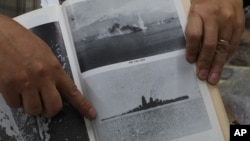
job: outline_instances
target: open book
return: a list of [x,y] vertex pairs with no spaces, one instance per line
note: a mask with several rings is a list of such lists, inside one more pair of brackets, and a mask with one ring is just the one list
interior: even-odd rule
[[[131,0],[127,1],[121,0],[68,0],[60,6],[39,9],[14,19],[43,39],[50,47],[66,71],[71,77],[79,88],[91,102],[97,111],[97,119],[91,122],[87,120],[83,121],[79,114],[65,101],[63,112],[53,119],[44,119],[39,117],[32,119],[28,116],[23,117],[22,110],[9,110],[15,123],[11,129],[4,128],[9,135],[13,135],[18,140],[72,140],[109,141],[212,141],[223,141],[228,139],[223,132],[222,121],[227,122],[227,118],[220,118],[220,113],[224,114],[223,106],[219,97],[213,98],[206,83],[196,79],[195,67],[187,62],[185,58],[185,38],[183,32],[186,21],[186,10],[181,0]],[[38,136],[31,137],[31,131]],[[222,109],[219,113],[215,109]]]

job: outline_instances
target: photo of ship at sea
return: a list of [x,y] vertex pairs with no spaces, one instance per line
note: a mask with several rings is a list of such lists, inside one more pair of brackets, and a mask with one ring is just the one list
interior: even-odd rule
[[[111,0],[113,4],[109,4],[97,0],[93,1],[90,1],[74,4],[66,8],[69,23],[71,30],[81,71],[82,72],[88,71],[88,70],[103,66],[122,62],[164,53],[185,48],[184,47],[185,39],[178,15],[177,11],[172,0],[137,0],[131,1]],[[101,6],[93,11],[87,7],[96,6],[96,1],[104,4],[98,4]],[[148,7],[145,5],[152,5],[152,7]],[[81,14],[83,13],[89,13],[87,14]]]
[[150,62],[146,62],[133,66],[129,66],[102,72],[84,77],[84,86],[86,86],[86,92],[89,99],[97,110],[98,115],[96,119],[93,123],[96,133],[97,138],[101,141],[122,141],[126,140],[151,141],[169,141],[189,135],[200,133],[211,130],[211,125],[201,92],[199,88],[193,66],[186,61],[184,53],[179,55]]
[[200,133],[211,129],[211,127],[207,114],[202,105],[204,104],[202,98],[195,99],[189,100],[183,102],[179,102],[168,105],[165,105],[151,109],[146,110],[117,117],[106,120],[99,124],[96,124],[96,133],[101,141],[122,141],[126,140],[130,141],[134,140],[141,141],[169,141],[189,135]]
[[164,105],[169,104],[180,101],[185,100],[189,98],[189,96],[185,95],[186,96],[177,97],[179,98],[164,100],[156,99],[154,100],[151,96],[148,103],[143,95],[142,97],[142,101],[141,105],[138,106],[132,109],[127,112],[123,113],[119,115],[117,115],[103,119],[101,120],[103,121],[111,119],[116,117],[123,116],[128,114],[137,112],[145,110],[150,109]]

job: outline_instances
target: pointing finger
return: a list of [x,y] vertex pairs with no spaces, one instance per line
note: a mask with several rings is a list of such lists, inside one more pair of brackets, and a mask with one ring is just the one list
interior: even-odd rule
[[92,120],[93,119],[96,117],[96,112],[92,105],[90,103],[86,98],[84,95],[82,95],[73,82],[69,77],[68,78],[65,72],[65,76],[62,78],[60,80],[57,84],[57,87],[61,94],[84,116],[88,119]]

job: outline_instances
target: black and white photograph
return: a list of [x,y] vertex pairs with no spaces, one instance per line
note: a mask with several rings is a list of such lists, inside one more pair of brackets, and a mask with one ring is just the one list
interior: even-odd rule
[[170,141],[194,134],[201,133],[205,131],[211,130],[211,125],[201,92],[197,82],[195,74],[193,70],[193,66],[186,62],[183,54],[181,55],[146,63],[142,63],[139,65],[126,67],[84,77],[87,88],[86,90],[90,99],[97,110],[98,116],[94,123],[97,138],[102,141],[122,141],[126,140],[130,141],[135,140],[142,141],[146,140],[151,141],[155,140],[160,141]]
[[[83,117],[70,105],[67,101],[63,100],[63,108],[61,112],[56,116],[50,119],[39,117],[30,116],[25,113],[22,109],[10,109],[5,103],[1,97],[0,100],[0,129],[1,135],[0,140],[25,141],[45,141],[50,140],[54,141],[61,140],[88,140],[88,136],[87,134]],[[34,33],[48,44],[48,45],[63,67],[64,69],[69,75],[72,79],[72,74],[65,46],[60,27],[59,22],[53,22],[34,27],[29,29]],[[7,136],[1,136],[5,134]]]
[[122,0],[111,0],[107,1],[95,0],[79,2],[68,6],[66,8],[67,15],[73,38],[80,67],[82,73],[95,68],[140,58],[151,56],[176,50],[183,49],[184,47],[185,39],[183,35],[183,31],[179,20],[177,11],[173,0],[130,0],[126,1]]

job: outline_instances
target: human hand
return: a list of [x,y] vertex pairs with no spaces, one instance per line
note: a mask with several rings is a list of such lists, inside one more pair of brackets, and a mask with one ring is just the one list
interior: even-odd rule
[[202,80],[206,80],[211,84],[217,84],[219,80],[225,63],[230,57],[237,48],[239,44],[241,35],[243,33],[245,25],[244,26],[245,20],[243,8],[243,0],[192,0],[185,33],[186,35],[186,55],[187,59],[191,64],[196,62],[197,70],[197,74],[198,78]]
[[79,112],[89,119],[95,118],[96,112],[87,100],[79,91],[69,76],[63,69],[58,61],[48,46],[39,38],[31,32],[9,18],[2,15],[0,15],[0,81],[0,90],[6,102],[10,107],[15,108],[23,107],[25,112],[31,115],[41,115],[48,118],[56,115],[62,109],[62,101],[61,96],[66,98]]

